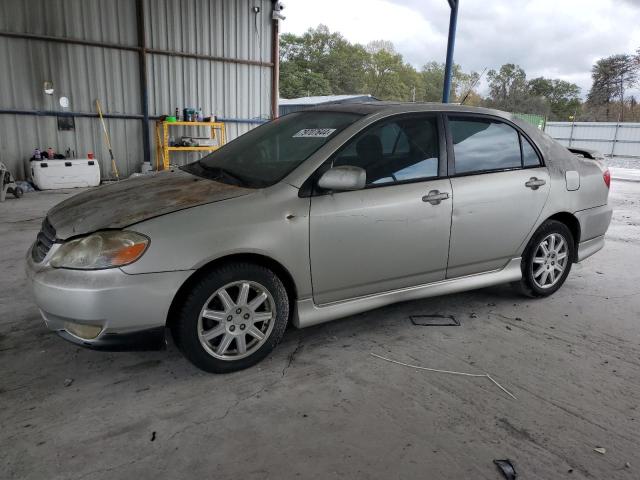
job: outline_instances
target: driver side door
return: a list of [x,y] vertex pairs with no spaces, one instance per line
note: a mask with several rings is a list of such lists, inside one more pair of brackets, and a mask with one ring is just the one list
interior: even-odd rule
[[[310,214],[310,257],[314,303],[323,304],[443,280],[446,272],[452,207],[452,193],[450,181],[442,175],[445,155],[443,137],[437,115],[414,114],[387,119],[365,129],[334,155],[327,166],[352,165],[362,167],[367,173],[366,187],[360,190],[335,192],[317,191],[311,199]],[[438,196],[440,200],[429,199]]]

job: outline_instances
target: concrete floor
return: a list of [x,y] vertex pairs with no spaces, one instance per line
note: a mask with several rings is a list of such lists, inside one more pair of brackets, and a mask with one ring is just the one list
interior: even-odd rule
[[[524,299],[505,286],[393,306],[305,330],[290,330],[272,356],[255,368],[224,376],[207,375],[191,366],[171,345],[167,351],[139,353],[106,353],[84,350],[65,342],[44,329],[26,286],[22,259],[46,211],[69,193],[31,193],[0,205],[0,474],[0,478],[41,479],[189,478],[242,479],[410,478],[501,479],[492,459],[511,458],[522,479],[640,479],[640,374],[640,183],[613,181],[611,201],[616,209],[605,250],[574,268],[565,286],[551,298],[539,300]],[[488,380],[415,370],[371,357],[371,352],[427,367],[476,373],[487,372],[518,398],[513,400]],[[461,321],[461,327],[420,327],[411,324],[409,314],[449,313]],[[594,451],[594,446],[607,448],[604,455]]]

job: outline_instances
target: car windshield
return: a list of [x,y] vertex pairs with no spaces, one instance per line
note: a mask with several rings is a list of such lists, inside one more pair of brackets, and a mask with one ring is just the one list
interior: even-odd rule
[[278,182],[304,161],[336,134],[360,118],[359,114],[340,112],[328,112],[314,111],[293,113],[272,121],[250,131],[196,162],[186,165],[182,169],[198,176],[238,185],[260,188],[272,185]]

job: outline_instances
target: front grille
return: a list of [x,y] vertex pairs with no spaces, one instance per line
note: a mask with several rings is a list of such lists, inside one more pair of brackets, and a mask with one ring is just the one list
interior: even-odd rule
[[55,229],[48,220],[46,217],[42,224],[41,231],[38,233],[36,241],[33,246],[31,254],[33,259],[36,263],[42,262],[56,240],[56,233]]

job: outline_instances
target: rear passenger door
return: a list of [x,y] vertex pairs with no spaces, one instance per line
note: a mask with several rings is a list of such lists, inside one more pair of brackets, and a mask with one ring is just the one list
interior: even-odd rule
[[546,202],[549,191],[549,176],[539,154],[525,135],[508,123],[492,117],[475,115],[448,115],[447,136],[450,162],[449,167],[453,196],[452,224],[447,279],[502,268],[515,254],[532,229]]

